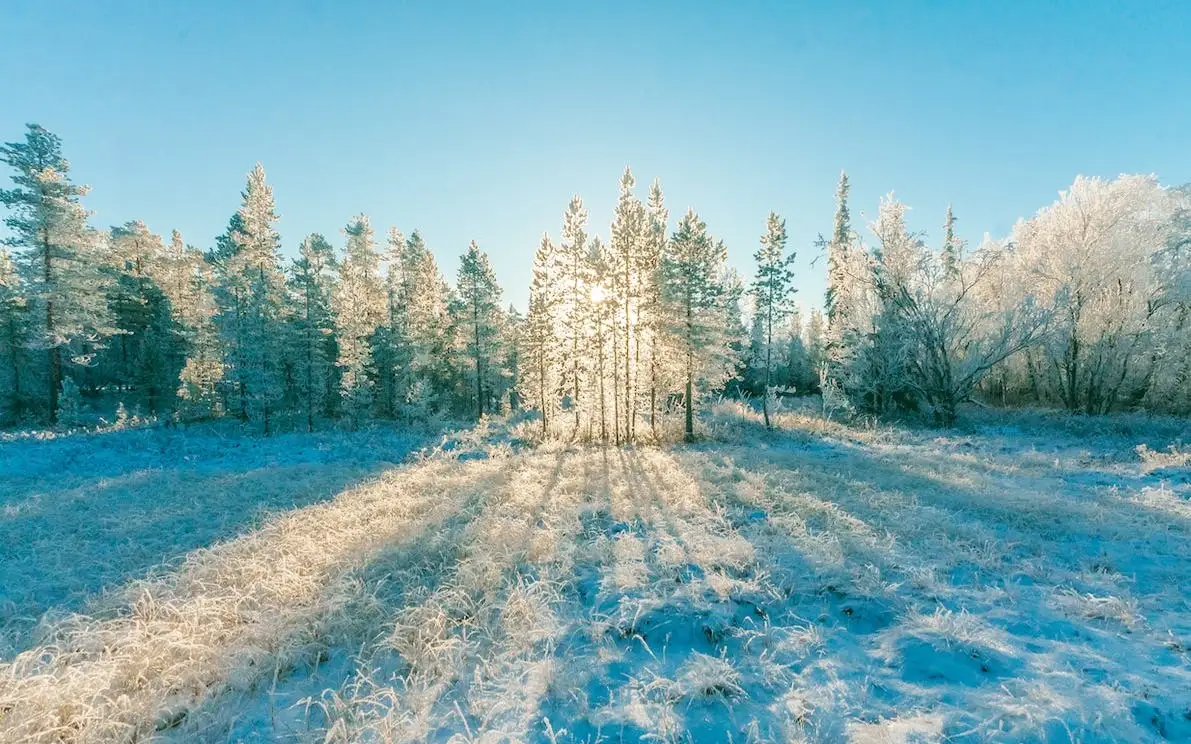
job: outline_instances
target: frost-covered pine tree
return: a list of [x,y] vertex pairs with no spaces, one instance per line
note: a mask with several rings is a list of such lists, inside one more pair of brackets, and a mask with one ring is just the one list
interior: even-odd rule
[[384,286],[386,298],[386,318],[375,334],[373,354],[377,380],[377,406],[379,414],[388,418],[397,418],[400,406],[412,383],[410,364],[408,330],[408,316],[406,304],[407,284],[407,268],[405,260],[406,238],[396,227],[391,227],[388,233],[384,264]]
[[294,308],[295,339],[302,345],[294,356],[302,406],[305,410],[307,431],[313,431],[315,416],[331,415],[335,409],[333,401],[337,398],[338,382],[335,365],[338,354],[331,300],[335,285],[335,272],[337,265],[333,247],[322,234],[314,233],[305,238],[291,267],[289,280],[291,303]]
[[537,408],[542,418],[543,437],[548,434],[551,420],[557,408],[561,384],[560,365],[562,350],[558,332],[560,293],[555,281],[556,249],[548,235],[544,234],[534,257],[529,297],[529,306],[521,338],[522,342],[520,380],[524,398]]
[[561,291],[560,314],[560,330],[567,340],[567,346],[563,363],[564,387],[573,411],[575,433],[579,431],[581,401],[584,388],[585,360],[583,355],[586,324],[585,309],[590,300],[590,289],[587,274],[588,251],[586,230],[588,214],[580,197],[575,195],[571,200],[565,213],[561,237],[562,241],[558,253],[558,280]]
[[632,441],[635,431],[639,372],[635,363],[639,358],[640,335],[638,306],[642,293],[641,267],[643,260],[643,244],[646,239],[646,211],[644,205],[632,192],[636,182],[627,166],[620,180],[620,193],[614,215],[611,249],[616,261],[618,300],[622,311],[621,326],[622,332],[621,347],[618,351],[623,371],[623,429],[626,441]]
[[0,159],[12,168],[15,188],[0,191],[0,202],[13,212],[4,220],[11,233],[2,243],[16,249],[15,257],[24,281],[30,321],[28,341],[30,349],[44,352],[41,375],[45,391],[45,417],[52,423],[57,422],[60,394],[66,369],[88,365],[104,339],[116,331],[106,301],[111,278],[104,269],[105,236],[87,225],[88,212],[79,202],[89,189],[71,183],[68,163],[62,155],[60,139],[37,124],[29,124],[24,141],[0,145]]
[[500,372],[498,361],[501,351],[499,342],[503,323],[500,304],[501,292],[486,254],[480,250],[475,241],[471,241],[467,252],[462,256],[458,273],[457,290],[461,303],[467,351],[474,383],[477,419],[491,410],[491,402]]
[[618,296],[612,289],[619,272],[615,256],[604,244],[597,235],[589,243],[587,260],[590,297],[584,308],[588,328],[587,343],[581,352],[592,362],[592,392],[596,400],[589,420],[593,430],[598,411],[599,439],[606,442],[609,437],[609,402],[608,377],[613,376],[611,395],[613,407],[613,439],[619,439],[619,422],[615,415],[619,397],[616,359],[609,365],[608,357],[617,349],[615,329],[618,312],[621,308]]
[[[184,244],[181,234],[174,229],[168,244],[164,246],[154,271],[155,280],[166,301],[171,329],[171,340],[165,356],[172,376],[167,382],[171,386],[169,422],[182,417],[208,417],[216,413],[217,385],[222,376],[221,348],[214,319],[217,310],[213,293],[213,270],[200,251]],[[188,382],[193,382],[197,385],[191,389]]]
[[284,335],[285,282],[279,260],[280,238],[274,226],[278,220],[272,191],[262,165],[258,163],[248,175],[242,205],[215,253],[220,273],[218,323],[226,351],[227,372],[225,376],[242,420],[262,421],[265,434],[271,432],[271,417],[283,393],[282,354],[286,346]]
[[793,253],[787,255],[785,250],[787,239],[785,221],[773,212],[767,217],[766,232],[761,238],[759,248],[753,256],[757,266],[756,273],[750,288],[755,313],[759,316],[763,343],[762,352],[763,389],[762,402],[763,417],[767,428],[771,428],[769,399],[772,385],[774,338],[775,329],[791,314],[793,299],[793,274],[792,265]]
[[15,262],[6,250],[0,250],[0,397],[0,423],[11,425],[20,421],[23,413],[25,392],[22,386],[25,375],[27,332],[27,305]]
[[379,259],[369,218],[362,214],[350,221],[344,229],[346,244],[344,255],[339,267],[339,278],[332,294],[332,305],[338,353],[336,364],[340,373],[340,390],[345,409],[356,426],[372,405],[375,374],[372,352],[373,336],[387,316],[387,295],[379,274]]
[[183,355],[177,382],[177,397],[180,401],[179,412],[187,418],[200,419],[214,417],[220,413],[218,390],[224,371],[221,341],[215,320],[218,310],[214,294],[215,284],[214,270],[200,251],[184,244],[181,234],[175,230],[166,249],[161,286],[169,301],[174,323],[180,330],[184,342],[178,351]]
[[645,227],[636,269],[639,289],[638,352],[644,347],[648,363],[647,382],[640,384],[647,385],[651,427],[653,434],[657,436],[657,422],[660,398],[666,389],[666,345],[668,336],[663,298],[663,259],[667,250],[668,214],[659,180],[651,184],[646,211]]
[[440,406],[443,398],[449,391],[451,374],[449,354],[450,344],[448,311],[450,296],[450,289],[439,269],[433,254],[427,247],[419,232],[415,229],[406,240],[404,259],[402,301],[406,321],[409,365],[409,385],[405,393],[406,404],[413,415],[421,415]]
[[172,318],[168,299],[161,286],[166,280],[166,250],[160,236],[153,234],[139,219],[111,229],[109,240],[109,263],[112,279],[108,303],[118,331],[100,357],[97,366],[105,387],[128,392],[120,398],[127,403],[135,402],[153,416],[163,411],[173,413],[180,363],[178,349],[182,343]]
[[713,241],[707,232],[706,225],[693,210],[688,210],[679,223],[669,242],[669,248],[662,260],[664,310],[667,328],[682,358],[685,414],[684,436],[687,441],[694,441],[694,420],[698,394],[719,384],[728,374],[727,360],[731,358],[728,346],[730,339],[726,331],[723,276],[726,253],[723,244]]

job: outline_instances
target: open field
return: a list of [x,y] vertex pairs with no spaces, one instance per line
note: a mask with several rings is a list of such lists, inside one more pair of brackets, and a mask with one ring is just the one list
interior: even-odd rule
[[[779,416],[780,431],[767,435],[751,413],[724,405],[709,421],[711,439],[694,446],[621,449],[547,443],[533,447],[499,426],[464,434],[399,466],[398,443],[375,434],[227,441],[257,454],[214,465],[220,446],[193,444],[167,431],[0,443],[3,619],[10,648],[0,666],[0,741],[539,741],[1153,741],[1191,738],[1191,430],[1182,422],[1128,417],[1093,419],[975,412],[958,431],[851,428],[794,412]],[[260,508],[294,507],[229,540]],[[34,628],[24,618],[47,611],[82,610]],[[169,567],[137,580],[159,560],[183,555]],[[191,469],[162,464],[193,454]]]

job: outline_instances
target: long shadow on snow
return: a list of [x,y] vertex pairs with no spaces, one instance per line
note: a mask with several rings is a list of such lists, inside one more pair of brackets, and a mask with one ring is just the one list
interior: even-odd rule
[[[686,742],[721,742],[745,729],[751,719],[765,720],[773,696],[757,688],[740,698],[715,691],[673,706],[640,684],[654,676],[676,678],[695,654],[735,657],[744,653],[743,642],[727,631],[757,618],[758,604],[745,598],[726,599],[715,596],[704,580],[706,567],[694,564],[661,568],[656,555],[647,550],[645,558],[653,580],[644,587],[622,589],[607,575],[614,565],[601,563],[577,566],[572,593],[590,621],[603,620],[604,636],[592,639],[589,627],[574,627],[554,651],[557,658],[584,657],[585,684],[568,699],[543,701],[542,713],[556,729],[564,724],[575,741],[594,740],[633,742],[656,738],[660,735],[624,713],[634,697],[662,704],[679,718]],[[588,542],[604,539],[614,541],[629,535],[648,543],[662,532],[690,555],[670,495],[674,485],[648,465],[638,450],[616,448],[616,464],[627,481],[627,498],[583,513],[581,539]],[[599,475],[608,485],[615,469],[608,449],[603,450]],[[535,741],[549,741],[543,724],[535,728]],[[769,724],[761,722],[761,731],[774,734]]]
[[[1019,537],[1052,549],[1037,557],[1056,560],[1055,541],[1062,535],[1062,550],[1083,545],[1088,554],[1063,553],[1072,570],[1102,550],[1102,540],[1112,542],[1112,525],[1088,524],[1086,511],[1050,500],[1051,519],[1023,524],[1009,507],[995,502],[1000,489],[973,490],[896,465],[853,446],[842,446],[828,440],[804,442],[801,450],[789,448],[790,438],[777,433],[773,449],[737,451],[719,445],[687,447],[684,452],[721,468],[780,475],[783,487],[807,494],[836,506],[880,535],[883,509],[858,496],[837,501],[817,494],[838,494],[840,485],[912,494],[919,504],[955,516],[978,517],[979,526],[966,521],[965,528],[986,533],[987,539],[1010,549]],[[1083,645],[1089,666],[1081,672],[1090,684],[1102,682],[1100,669],[1106,661],[1092,641],[1112,641],[1120,637],[1117,628],[1070,618],[1052,604],[1055,586],[1028,587],[1034,581],[1024,575],[1012,577],[1027,587],[1006,606],[996,606],[1000,616],[993,623],[1020,639],[1022,657],[988,653],[982,658],[946,652],[910,637],[896,648],[902,659],[917,661],[899,671],[901,680],[933,691],[947,704],[962,704],[962,688],[1026,674],[1027,655],[1042,648],[1037,639]],[[852,632],[874,633],[896,621],[894,606],[877,609],[885,616],[872,627],[855,628],[855,601],[844,587],[829,586],[820,588],[848,618],[841,625]],[[1134,711],[1137,724],[1155,733],[1185,728],[1178,703],[1168,712],[1140,702]],[[955,610],[963,608],[970,589],[978,590],[985,584],[979,576],[952,575],[949,581],[954,597],[933,599],[934,607],[907,605],[900,610],[916,609],[928,613],[941,604]],[[763,523],[769,515],[757,511],[756,504],[734,495],[729,483],[715,495],[734,503],[733,522],[747,534],[751,524]],[[939,558],[903,539],[896,543],[904,558],[928,565]],[[777,560],[797,560],[803,569],[810,569],[793,537]],[[970,714],[958,710],[946,729],[954,734],[975,722]],[[1153,661],[1157,665],[1179,667],[1177,654],[1155,647]],[[848,652],[858,657],[851,661],[871,669],[870,649],[857,643]],[[895,573],[886,579],[904,581],[910,577]],[[875,697],[887,697],[891,688],[887,687]],[[838,468],[829,467],[832,461],[848,463]],[[1006,481],[1001,488],[1022,488]],[[1138,690],[1139,699],[1147,697],[1146,690]]]
[[[90,463],[82,482],[57,490],[45,466],[22,475],[19,466],[0,474],[0,659],[25,649],[36,641],[38,621],[81,609],[98,592],[152,572],[163,571],[191,551],[227,539],[260,525],[270,514],[325,501],[403,462],[422,440],[412,438],[389,457],[377,452],[328,469],[321,439],[302,440],[293,436],[294,449],[281,461],[272,450],[244,454],[245,463],[232,462],[223,471],[201,461],[184,461],[179,457],[167,468],[157,458],[169,458],[171,447],[184,445],[184,432],[131,430],[106,434],[105,443],[125,436],[134,450],[142,439],[160,434],[160,452],[120,462]],[[4,448],[20,447],[4,457],[33,452],[40,446],[59,448],[64,461],[57,467],[69,469],[71,458],[81,456],[90,441],[81,436],[57,440],[3,443]],[[229,440],[228,447],[239,447],[240,441]],[[47,467],[51,467],[59,455],[51,455]]]

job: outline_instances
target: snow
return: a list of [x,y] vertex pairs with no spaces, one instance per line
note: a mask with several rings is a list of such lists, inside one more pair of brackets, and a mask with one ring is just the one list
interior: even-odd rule
[[305,506],[330,497],[357,482],[399,462],[428,439],[425,434],[374,429],[353,433],[290,434],[268,438],[244,435],[236,426],[202,425],[185,429],[125,428],[92,433],[5,435],[0,440],[0,659],[25,646],[39,617],[50,610],[54,615],[77,610],[98,592],[185,556],[190,551],[231,537],[263,521],[269,513]]
[[[1174,419],[969,411],[959,430],[847,426],[804,412],[779,412],[771,435],[748,409],[723,404],[707,420],[708,439],[689,447],[604,448],[557,443],[521,446],[521,425],[498,423],[454,436],[402,466],[374,451],[413,446],[392,433],[293,435],[263,441],[156,431],[4,442],[5,546],[24,568],[0,567],[14,616],[60,607],[91,612],[53,626],[38,646],[0,671],[0,742],[71,725],[78,741],[332,741],[827,741],[875,742],[961,740],[1153,741],[1191,738],[1191,456],[1191,426]],[[118,585],[152,566],[151,551],[139,550],[117,570],[90,565],[105,549],[156,540],[158,528],[171,530],[169,556],[211,544],[148,578]],[[35,520],[55,525],[64,549],[53,555],[26,547]],[[87,534],[110,501],[127,517],[111,535]],[[81,605],[75,589],[111,588],[103,603]],[[264,519],[257,513],[256,490],[269,508],[294,507]],[[250,484],[235,497],[217,492],[228,485]],[[65,590],[47,576],[68,570]],[[148,520],[164,506],[166,526]]]

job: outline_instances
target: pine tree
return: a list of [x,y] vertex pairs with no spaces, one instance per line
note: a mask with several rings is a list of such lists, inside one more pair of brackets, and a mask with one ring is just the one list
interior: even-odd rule
[[524,349],[520,356],[523,367],[520,377],[525,396],[538,409],[542,419],[543,436],[548,435],[551,417],[556,409],[560,384],[559,366],[562,352],[558,336],[558,315],[561,298],[555,281],[556,250],[548,235],[543,234],[534,258],[529,297],[529,307],[522,338]]
[[623,311],[622,340],[624,432],[626,440],[632,441],[634,435],[636,412],[636,395],[635,378],[639,376],[633,363],[640,340],[635,331],[638,325],[636,308],[641,296],[641,281],[637,278],[642,262],[642,245],[646,238],[646,213],[644,205],[632,193],[635,183],[630,169],[626,167],[620,182],[620,194],[612,227],[612,251],[615,255],[619,301]]
[[290,272],[290,292],[296,312],[294,317],[296,336],[301,341],[301,349],[297,356],[302,401],[306,414],[307,431],[313,431],[316,413],[331,415],[338,385],[334,372],[338,354],[331,300],[334,289],[334,272],[337,266],[333,248],[323,235],[314,232],[303,240]]
[[160,284],[167,279],[165,274],[166,250],[160,237],[150,232],[145,224],[138,220],[112,229],[109,240],[109,262],[113,277],[108,303],[118,332],[104,355],[108,361],[106,382],[124,390],[134,389],[138,400],[144,403],[150,415],[173,410],[180,365],[176,349],[182,343],[173,322],[167,297]]
[[377,330],[374,347],[374,364],[376,369],[378,392],[378,407],[381,415],[388,418],[396,418],[402,402],[410,389],[412,382],[410,366],[408,313],[406,303],[409,290],[405,257],[406,237],[395,227],[391,227],[387,236],[387,250],[385,256],[384,284],[386,304],[386,317],[381,327]]
[[569,345],[564,363],[564,384],[568,393],[574,416],[574,431],[578,432],[580,424],[580,410],[584,371],[582,356],[584,333],[584,308],[590,301],[587,273],[588,248],[586,230],[588,215],[580,196],[574,196],[565,211],[562,232],[562,242],[558,253],[559,265],[558,278],[562,288],[561,313],[561,326]]
[[[666,319],[663,298],[663,260],[667,251],[668,212],[664,204],[664,196],[659,182],[655,179],[651,186],[646,211],[646,220],[644,237],[639,255],[637,271],[641,296],[639,329],[647,335],[649,374],[649,396],[650,426],[656,439],[657,433],[658,400],[663,388],[663,359],[667,337]],[[638,342],[638,351],[645,344]]]
[[74,185],[69,178],[69,164],[62,155],[60,139],[38,125],[29,124],[24,141],[0,145],[0,159],[14,169],[14,189],[0,190],[0,202],[14,211],[4,222],[13,234],[2,242],[17,249],[16,259],[24,278],[31,321],[29,345],[45,352],[46,417],[52,424],[57,421],[60,393],[67,364],[87,366],[103,339],[115,332],[106,303],[109,280],[103,269],[104,236],[87,225],[88,214],[79,201],[88,188]]
[[271,430],[271,415],[277,402],[282,396],[282,351],[286,347],[282,319],[284,304],[284,278],[279,265],[279,236],[274,226],[278,220],[271,187],[267,183],[263,167],[259,162],[249,174],[241,208],[229,226],[231,231],[216,254],[220,271],[218,321],[227,354],[228,369],[226,379],[231,383],[242,420],[260,420],[267,435]]
[[[594,360],[593,381],[599,420],[599,437],[603,442],[608,440],[608,418],[607,414],[608,394],[606,386],[609,369],[606,358],[609,350],[616,351],[615,327],[617,312],[620,306],[619,299],[612,289],[619,272],[614,255],[597,236],[590,241],[587,268],[590,286],[590,297],[584,308],[590,328],[589,342],[583,350],[585,356]],[[614,406],[618,405],[619,398],[618,381],[618,366],[614,359],[611,368],[614,377],[612,395]],[[614,411],[613,424],[613,439],[619,440],[619,421]]]
[[420,414],[439,406],[440,400],[449,390],[451,373],[449,356],[450,344],[449,313],[450,289],[442,275],[433,254],[426,246],[419,232],[415,229],[406,241],[404,257],[402,304],[404,310],[407,334],[409,368],[406,402]]
[[372,353],[373,336],[387,315],[387,296],[379,275],[379,257],[376,250],[373,230],[367,216],[360,214],[343,229],[347,239],[344,257],[340,265],[339,281],[332,295],[332,304],[338,352],[337,365],[341,373],[340,390],[346,407],[356,426],[373,401],[373,382],[375,375]]
[[706,225],[691,209],[679,222],[670,240],[670,250],[663,257],[663,293],[669,332],[674,339],[682,357],[684,369],[685,439],[689,442],[694,440],[694,419],[697,402],[696,395],[702,388],[715,387],[726,375],[726,360],[730,358],[727,346],[729,340],[725,331],[723,269],[726,253],[723,244],[714,242],[707,233]]
[[0,410],[0,422],[9,425],[19,422],[23,413],[25,392],[22,387],[26,352],[28,315],[26,302],[16,265],[7,251],[0,250],[0,391],[3,395],[3,406]]
[[466,253],[462,256],[458,274],[457,289],[461,301],[462,315],[466,329],[466,343],[474,377],[477,418],[482,418],[490,408],[489,400],[493,395],[494,379],[500,371],[495,363],[500,353],[499,342],[502,323],[500,305],[501,290],[498,285],[486,254],[472,240]]
[[772,211],[768,216],[766,233],[761,237],[760,246],[754,256],[757,266],[756,274],[750,290],[756,313],[760,316],[761,328],[763,335],[763,378],[764,382],[762,400],[763,417],[767,428],[772,428],[769,409],[770,390],[772,386],[774,330],[792,311],[793,282],[792,260],[794,254],[786,255],[785,250],[787,234],[784,220]]

